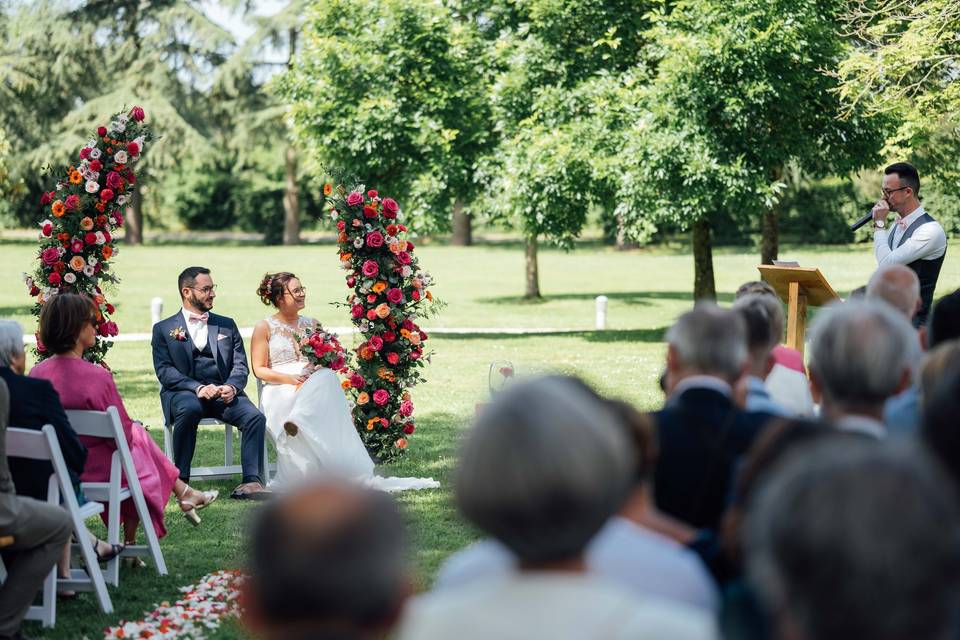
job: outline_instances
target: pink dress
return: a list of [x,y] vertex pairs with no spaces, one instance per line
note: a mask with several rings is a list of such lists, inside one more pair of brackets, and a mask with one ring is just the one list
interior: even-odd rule
[[[54,386],[60,397],[63,407],[68,410],[91,410],[104,411],[112,405],[117,407],[149,513],[158,537],[166,535],[164,524],[164,509],[179,474],[177,468],[165,456],[140,423],[132,421],[126,411],[111,373],[104,368],[77,358],[63,357],[51,357],[36,365],[30,372],[30,377],[46,379]],[[88,450],[88,454],[81,481],[90,482],[105,482],[109,480],[112,453],[116,448],[112,441],[79,436]],[[136,510],[131,500],[125,500],[121,507],[121,520],[137,520]]]

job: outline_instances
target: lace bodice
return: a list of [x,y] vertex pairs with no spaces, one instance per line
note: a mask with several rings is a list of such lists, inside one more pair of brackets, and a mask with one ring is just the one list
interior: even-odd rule
[[269,331],[268,338],[269,360],[268,367],[273,368],[289,363],[298,362],[308,363],[302,355],[296,341],[295,332],[303,336],[307,328],[315,331],[319,325],[316,319],[302,316],[298,319],[298,323],[296,328],[281,321],[272,316],[266,319]]

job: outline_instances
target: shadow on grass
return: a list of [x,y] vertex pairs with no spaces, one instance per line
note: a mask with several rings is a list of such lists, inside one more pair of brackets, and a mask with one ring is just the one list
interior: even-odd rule
[[[629,305],[649,306],[653,301],[664,300],[673,300],[693,302],[693,297],[689,291],[639,291],[635,292],[619,292],[609,293],[595,292],[551,294],[538,299],[526,299],[520,296],[504,296],[481,298],[477,301],[483,303],[501,305],[533,305],[542,304],[553,301],[574,300],[593,300],[599,295],[604,295],[611,300],[621,301]],[[731,303],[735,296],[730,293],[718,293],[718,302],[725,303]]]
[[657,328],[595,331],[589,330],[562,330],[531,333],[482,332],[472,333],[456,333],[436,334],[430,339],[437,339],[457,341],[484,340],[496,341],[517,340],[531,341],[543,338],[564,337],[580,338],[592,342],[647,342],[654,343],[663,342],[667,326]]
[[33,309],[32,305],[19,305],[15,306],[0,306],[0,318],[8,317],[12,316],[29,315]]

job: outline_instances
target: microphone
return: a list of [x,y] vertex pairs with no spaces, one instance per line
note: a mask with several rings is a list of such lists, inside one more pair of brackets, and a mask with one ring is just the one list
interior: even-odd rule
[[852,224],[849,227],[852,232],[857,230],[871,221],[873,217],[872,210]]

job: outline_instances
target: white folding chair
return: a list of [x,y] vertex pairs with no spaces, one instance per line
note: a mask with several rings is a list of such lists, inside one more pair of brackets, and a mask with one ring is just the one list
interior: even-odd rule
[[[139,518],[147,541],[147,545],[130,545],[125,548],[121,556],[151,556],[159,575],[166,575],[167,571],[157,536],[150,517],[118,412],[116,406],[109,406],[106,411],[67,411],[67,416],[73,429],[80,435],[111,440],[115,443],[116,449],[112,455],[110,477],[108,482],[85,482],[81,485],[84,494],[89,500],[107,504],[108,520],[108,544],[120,544],[120,515],[121,505],[124,500],[132,500]],[[114,586],[119,586],[119,574],[120,556],[109,560],[105,573],[108,582]],[[126,478],[127,488],[122,487],[122,478]]]
[[38,431],[32,429],[8,428],[6,434],[6,456],[50,461],[54,471],[49,480],[47,502],[64,507],[70,515],[75,538],[80,543],[73,546],[79,551],[87,570],[70,568],[70,578],[58,579],[55,565],[43,583],[41,606],[30,606],[26,619],[39,620],[45,628],[54,626],[56,619],[56,593],[58,586],[65,590],[92,591],[96,594],[99,606],[104,613],[113,613],[113,608],[99,564],[90,541],[90,534],[83,521],[103,512],[103,505],[98,502],[89,502],[79,507],[54,428],[48,424]]

